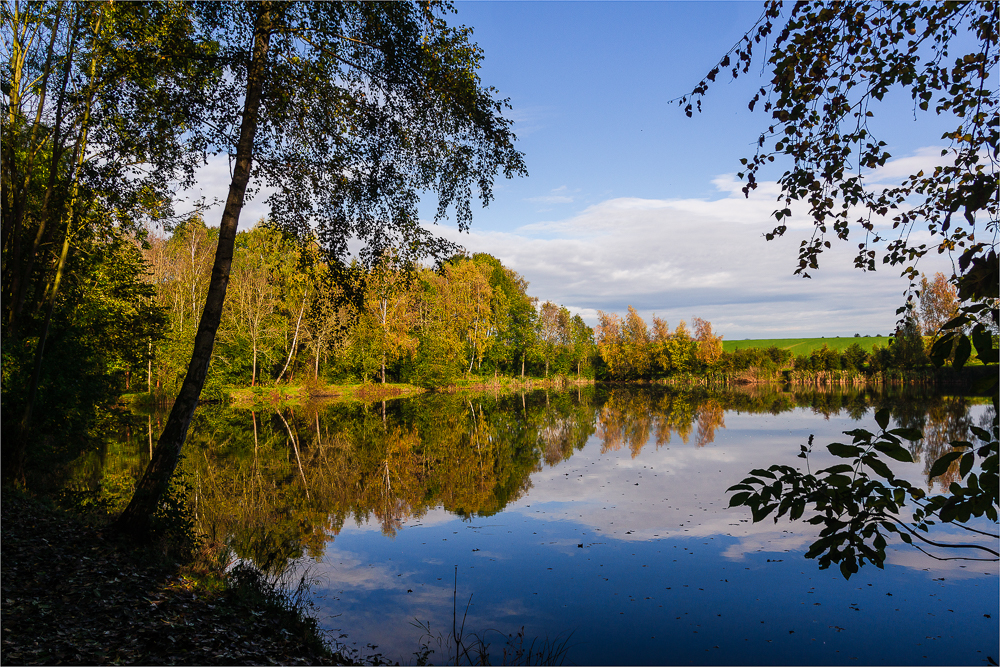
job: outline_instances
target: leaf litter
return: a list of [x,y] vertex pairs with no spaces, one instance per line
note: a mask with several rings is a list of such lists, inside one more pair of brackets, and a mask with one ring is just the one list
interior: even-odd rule
[[254,598],[229,585],[207,590],[181,574],[179,566],[152,565],[134,549],[117,542],[72,514],[5,492],[2,509],[0,556],[0,616],[3,625],[0,658],[4,664],[350,664],[322,638],[314,620],[274,595]]

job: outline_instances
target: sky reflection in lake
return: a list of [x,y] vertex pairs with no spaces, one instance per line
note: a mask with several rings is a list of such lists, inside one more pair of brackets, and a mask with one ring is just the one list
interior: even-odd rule
[[[515,632],[523,626],[528,637],[563,638],[572,633],[567,664],[985,664],[986,654],[997,654],[998,564],[932,560],[903,545],[890,549],[885,572],[868,565],[846,582],[836,570],[821,571],[803,555],[815,532],[804,522],[750,523],[748,510],[727,509],[726,488],[742,479],[751,468],[777,463],[802,463],[793,457],[812,432],[820,444],[844,439],[840,432],[860,426],[876,429],[870,412],[858,422],[844,415],[823,416],[803,407],[776,415],[726,412],[711,442],[648,442],[640,448],[609,448],[599,429],[570,458],[532,472],[529,492],[495,515],[463,520],[439,508],[404,523],[390,539],[376,522],[346,523],[311,571],[321,582],[315,587],[317,610],[325,625],[347,633],[347,641],[372,642],[389,660],[411,661],[423,634],[412,622],[429,622],[433,633],[451,630],[456,565],[459,622],[471,594],[465,630]],[[813,470],[829,462],[817,445]],[[911,464],[910,479],[919,479],[924,464]],[[495,632],[487,637],[498,651],[505,641]],[[980,418],[985,409],[976,405],[971,416]],[[430,659],[440,665],[445,659],[439,652]]]
[[[436,665],[450,660],[417,624],[429,624],[433,635],[450,633],[455,606],[468,632],[486,633],[495,664],[503,660],[504,636],[524,628],[526,639],[570,640],[566,664],[980,664],[998,653],[998,563],[936,561],[898,542],[890,547],[884,572],[868,564],[848,581],[803,556],[818,529],[801,521],[751,524],[747,509],[728,509],[726,489],[759,466],[805,463],[794,455],[814,433],[813,471],[834,462],[824,445],[847,439],[841,432],[861,426],[874,430],[874,409],[889,406],[894,424],[924,427],[925,439],[909,446],[918,463],[889,462],[896,474],[917,483],[951,439],[967,438],[969,423],[983,424],[993,407],[939,396],[773,390],[677,392],[661,388],[601,387],[505,396],[434,394],[380,404],[316,404],[294,409],[201,407],[192,424],[180,472],[193,490],[188,500],[202,534],[227,544],[237,556],[277,573],[291,565],[309,569],[316,614],[324,627],[358,649],[371,642],[386,659],[411,664],[423,640],[429,642]],[[143,416],[99,457],[79,462],[78,485],[94,485],[102,476],[113,483],[142,474],[159,415]],[[934,531],[935,540],[969,542],[971,535],[954,528]]]

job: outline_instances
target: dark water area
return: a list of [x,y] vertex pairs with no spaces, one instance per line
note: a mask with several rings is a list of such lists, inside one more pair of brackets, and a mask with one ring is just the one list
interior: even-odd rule
[[[849,580],[803,557],[818,529],[804,521],[752,524],[746,508],[729,509],[726,489],[760,466],[804,463],[795,456],[811,434],[815,437],[812,471],[834,462],[823,445],[848,438],[841,432],[860,427],[875,431],[874,411],[889,406],[894,425],[921,427],[926,439],[910,445],[915,464],[892,463],[895,474],[926,486],[928,466],[971,426],[989,423],[993,408],[981,400],[919,393],[737,391],[687,392],[632,386],[602,386],[501,396],[437,394],[373,404],[314,404],[295,409],[251,411],[205,405],[195,416],[181,468],[199,531],[273,573],[307,574],[316,618],[340,641],[389,660],[412,664],[424,643],[434,664],[450,663],[449,650],[432,637],[451,633],[453,619],[491,644],[492,661],[500,663],[509,634],[566,645],[565,664],[986,664],[986,656],[998,657],[1000,592],[998,563],[933,559],[900,542],[891,543],[884,571],[868,564]],[[78,463],[77,485],[125,489],[141,472],[164,415],[143,414],[100,454]],[[932,535],[938,541],[968,543],[971,534],[944,526]],[[953,558],[958,550],[938,549],[934,555]],[[995,533],[995,523],[976,524]]]

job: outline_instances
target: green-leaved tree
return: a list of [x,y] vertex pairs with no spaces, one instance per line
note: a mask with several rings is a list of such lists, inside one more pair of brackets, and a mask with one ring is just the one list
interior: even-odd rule
[[446,248],[418,224],[417,205],[422,191],[438,194],[438,220],[454,211],[460,229],[469,226],[474,191],[488,204],[497,172],[509,177],[524,173],[522,155],[514,149],[510,123],[501,115],[505,102],[496,98],[494,89],[482,87],[477,72],[483,53],[470,40],[471,30],[449,26],[444,18],[451,8],[445,3],[258,3],[197,4],[194,27],[201,42],[214,44],[213,62],[224,72],[205,122],[191,131],[233,160],[232,181],[223,213],[211,282],[187,374],[149,465],[116,527],[132,535],[144,534],[178,460],[204,382],[225,299],[240,213],[247,193],[266,184],[275,190],[269,199],[272,221],[301,238],[316,231],[320,244],[332,258],[344,257],[349,239],[361,239],[371,256],[380,256],[385,248],[422,246],[440,250]]

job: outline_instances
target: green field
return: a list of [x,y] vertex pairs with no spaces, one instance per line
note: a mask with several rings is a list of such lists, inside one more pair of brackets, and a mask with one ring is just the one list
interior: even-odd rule
[[842,351],[854,343],[859,343],[864,350],[871,352],[874,346],[887,347],[889,343],[890,337],[848,337],[814,338],[764,339],[732,340],[723,340],[723,350],[731,352],[739,349],[750,348],[767,348],[773,346],[783,349],[791,350],[794,355],[809,354],[812,350],[821,348],[825,344],[831,349]]

